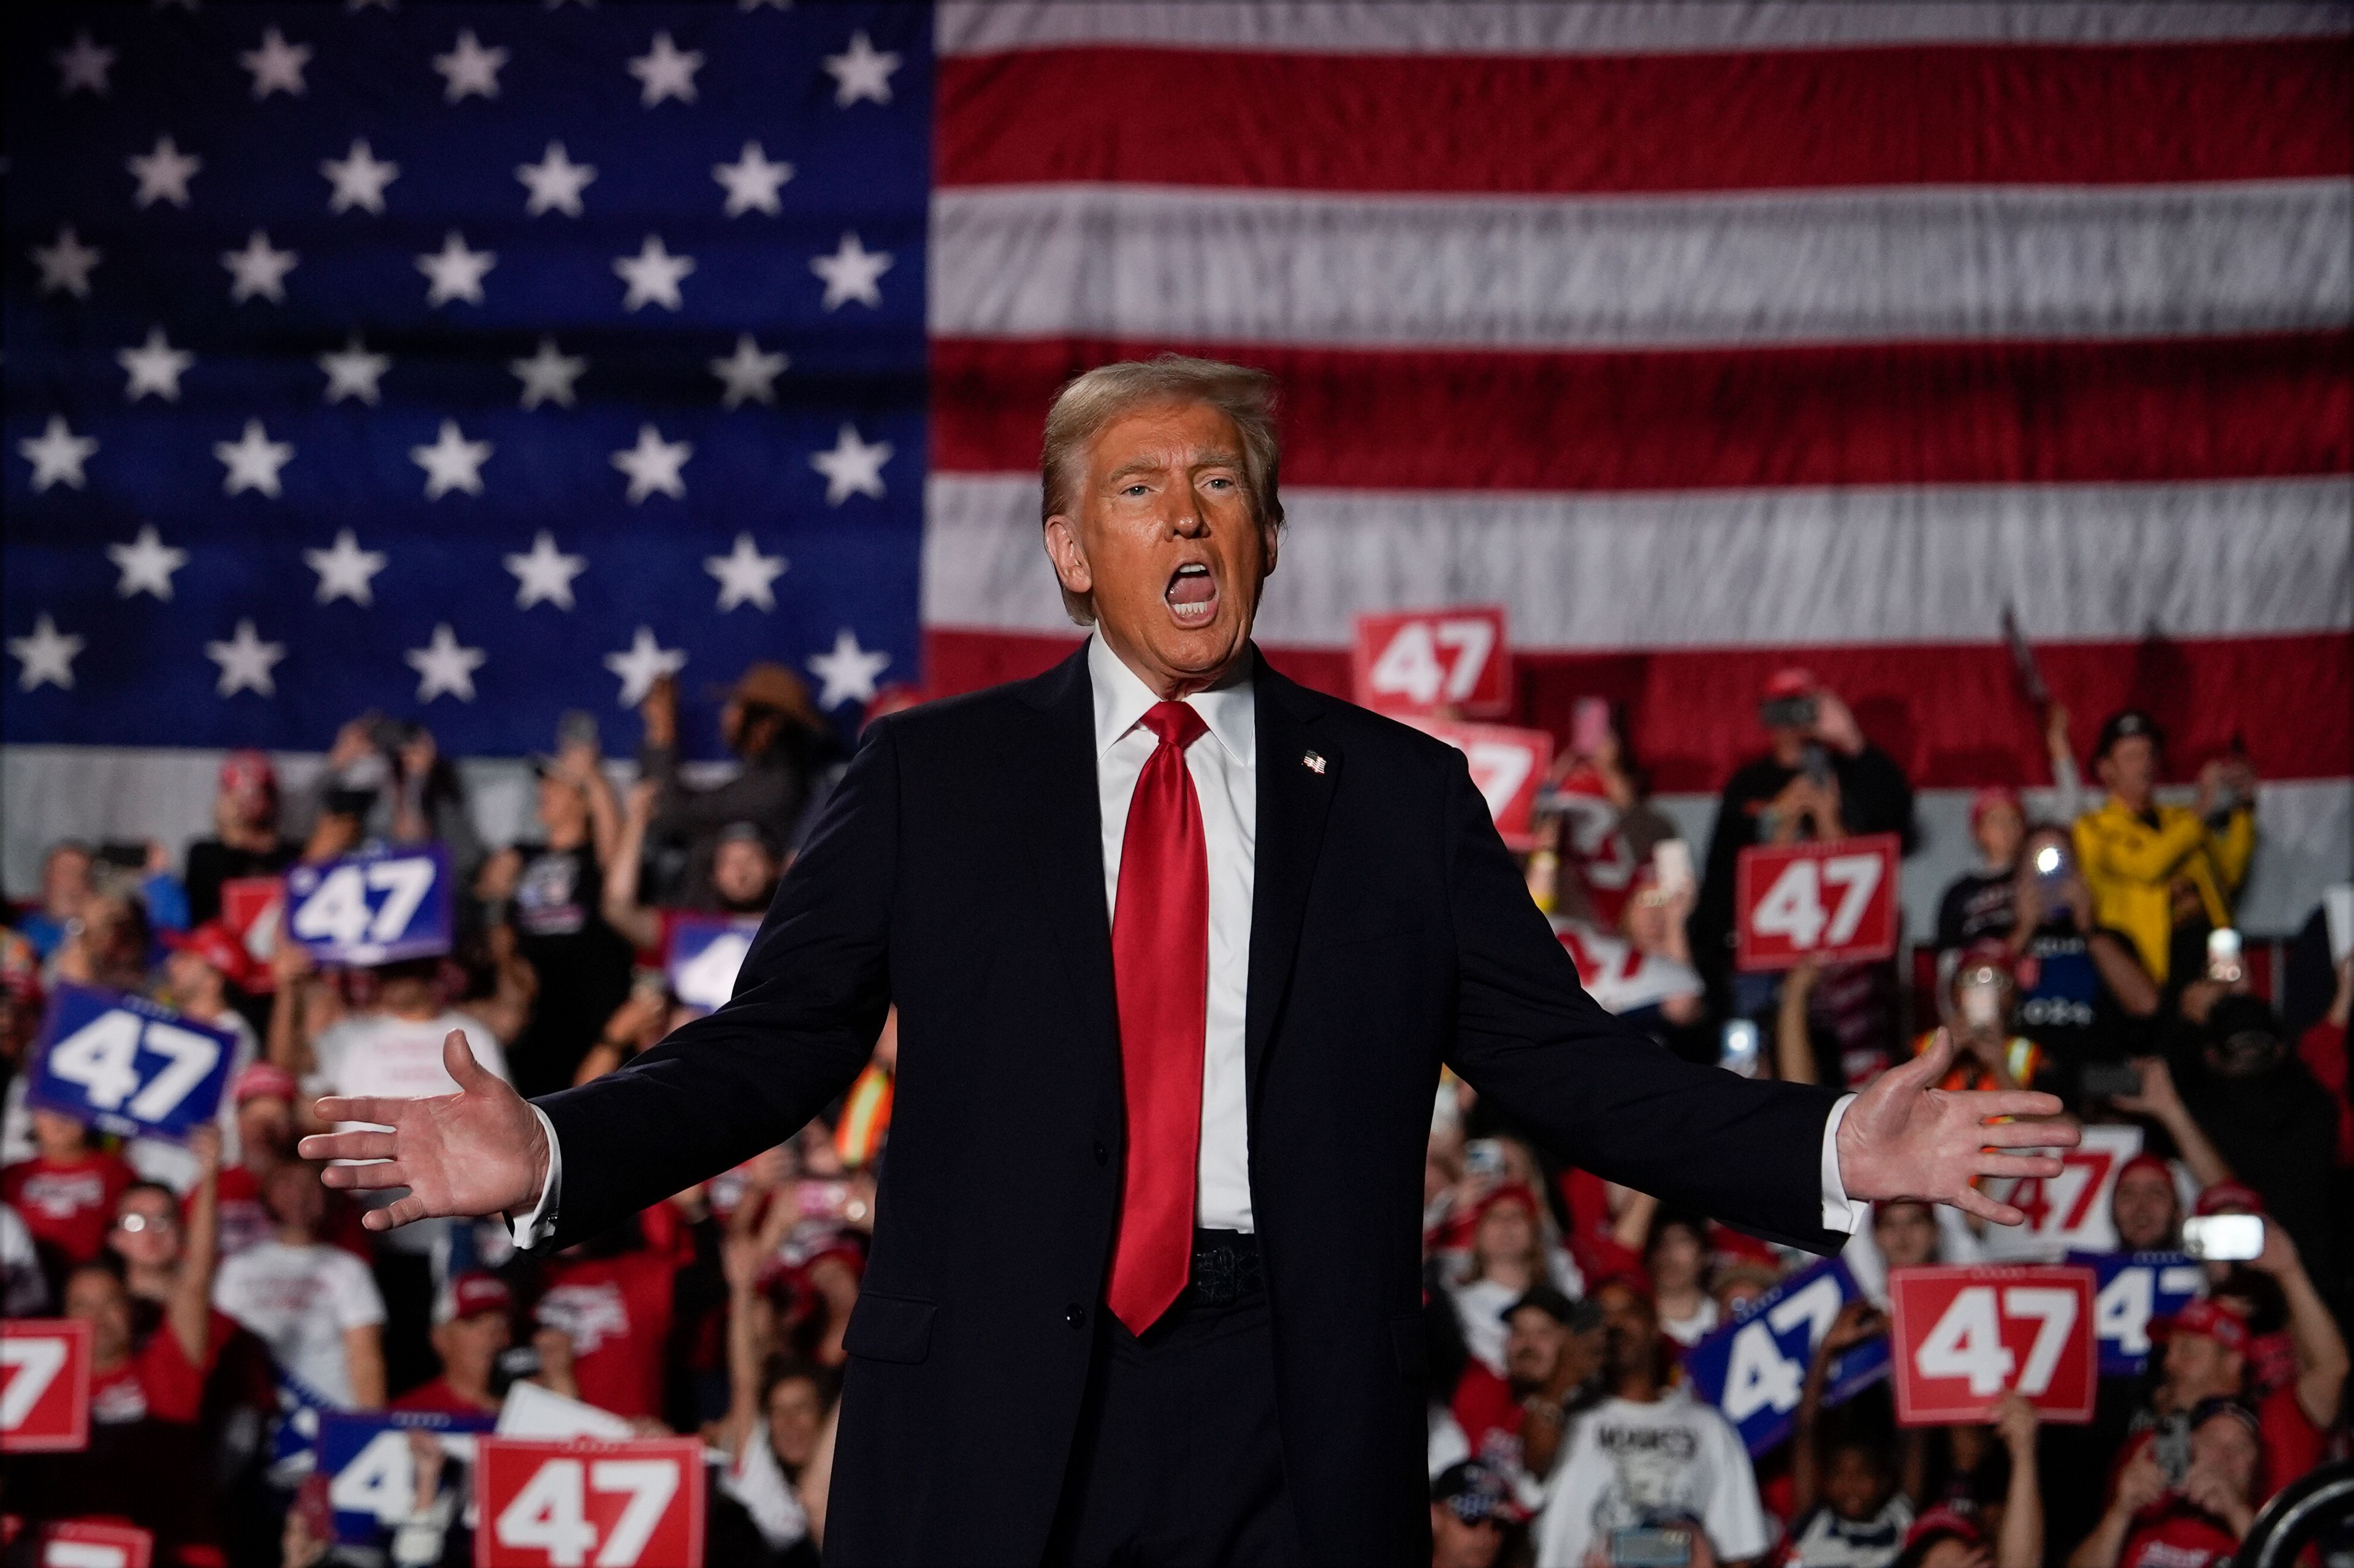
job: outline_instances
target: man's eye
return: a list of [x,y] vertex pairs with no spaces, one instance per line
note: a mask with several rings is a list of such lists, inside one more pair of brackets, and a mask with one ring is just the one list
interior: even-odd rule
[[1148,487],[1141,482],[1129,484],[1119,493],[1123,495],[1141,495],[1147,493]]
[[1235,482],[1232,479],[1221,476],[1209,479],[1207,484],[1214,488],[1232,488]]

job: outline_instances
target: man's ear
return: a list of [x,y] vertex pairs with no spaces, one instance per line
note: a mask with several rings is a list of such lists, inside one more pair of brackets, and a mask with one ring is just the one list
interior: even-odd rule
[[1066,593],[1084,596],[1092,593],[1092,575],[1074,520],[1060,514],[1048,517],[1044,525],[1044,545],[1061,585]]
[[1280,527],[1266,524],[1260,524],[1263,547],[1263,565],[1261,574],[1262,578],[1272,575],[1277,567],[1279,551]]

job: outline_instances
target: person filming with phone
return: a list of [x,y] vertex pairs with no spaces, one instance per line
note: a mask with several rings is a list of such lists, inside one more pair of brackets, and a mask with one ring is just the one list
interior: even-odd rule
[[2163,731],[2147,714],[2129,708],[2112,715],[2102,726],[2094,755],[2095,772],[2108,794],[2099,808],[2079,818],[2074,826],[2075,853],[2093,897],[2093,922],[2127,934],[2151,976],[2162,985],[2169,979],[2177,929],[2187,927],[2196,934],[2232,926],[2232,902],[2247,874],[2254,845],[2255,779],[2252,767],[2241,754],[2211,760],[2200,769],[2196,806],[2161,804],[2154,798],[2165,764]]

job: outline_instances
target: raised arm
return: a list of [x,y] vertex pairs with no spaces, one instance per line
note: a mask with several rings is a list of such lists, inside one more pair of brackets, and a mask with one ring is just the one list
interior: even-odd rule
[[605,860],[600,911],[606,922],[640,948],[652,948],[661,938],[659,915],[641,905],[640,891],[644,842],[660,785],[643,779],[632,786],[619,821],[611,852]]
[[191,1366],[204,1368],[210,1338],[212,1288],[218,1251],[217,1186],[222,1140],[217,1128],[207,1122],[190,1132],[189,1147],[197,1159],[197,1174],[191,1191],[185,1255],[166,1308],[166,1323]]

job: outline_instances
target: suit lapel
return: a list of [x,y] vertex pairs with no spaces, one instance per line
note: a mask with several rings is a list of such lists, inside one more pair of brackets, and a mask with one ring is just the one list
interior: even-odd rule
[[1043,742],[1028,827],[1029,857],[1039,905],[1045,911],[1070,980],[1081,1019],[1116,1049],[1118,1037],[1108,917],[1103,895],[1104,867],[1095,747],[1091,686],[1084,644],[1078,652],[1027,685],[1022,695],[1037,710]]
[[1344,762],[1331,738],[1314,735],[1316,710],[1299,687],[1273,671],[1259,655],[1254,682],[1257,741],[1257,819],[1253,906],[1246,1010],[1246,1090],[1255,1105],[1267,1057],[1290,978],[1331,799]]

